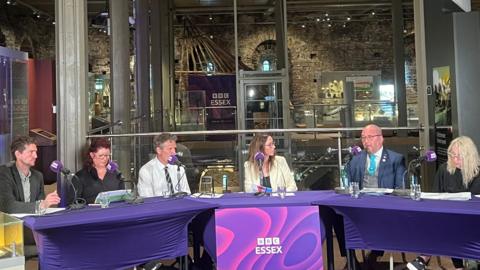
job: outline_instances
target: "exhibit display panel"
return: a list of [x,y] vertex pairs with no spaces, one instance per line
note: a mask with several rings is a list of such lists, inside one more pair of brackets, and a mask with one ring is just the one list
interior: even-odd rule
[[9,146],[12,138],[17,135],[28,134],[28,99],[27,76],[27,66],[28,54],[26,53],[14,50],[8,48],[0,47],[0,90],[1,94],[0,103],[0,154],[0,165],[10,160]]

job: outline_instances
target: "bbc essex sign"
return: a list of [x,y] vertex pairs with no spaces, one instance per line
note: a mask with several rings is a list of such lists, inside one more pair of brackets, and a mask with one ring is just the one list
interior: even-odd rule
[[221,270],[244,269],[323,269],[321,232],[318,206],[288,206],[283,207],[256,207],[215,209],[216,255],[217,269]]

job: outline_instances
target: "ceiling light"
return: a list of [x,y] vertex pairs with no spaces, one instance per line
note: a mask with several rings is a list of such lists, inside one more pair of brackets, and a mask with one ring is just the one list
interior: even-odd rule
[[332,24],[330,23],[326,26],[331,27],[332,27]]
[[302,24],[301,27],[304,28],[307,26],[304,24]]
[[375,14],[374,10],[373,12],[372,10],[371,15],[374,16]]
[[209,19],[211,22],[213,19],[213,18],[210,14]]
[[351,21],[351,17],[349,16],[345,19],[347,19],[347,21]]
[[320,18],[316,18],[316,21],[319,22],[320,20]]
[[325,13],[325,17],[328,17],[330,15],[327,13]]

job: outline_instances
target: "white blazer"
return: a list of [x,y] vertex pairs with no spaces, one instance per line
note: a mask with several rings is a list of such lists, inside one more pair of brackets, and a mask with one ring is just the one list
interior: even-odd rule
[[[285,158],[281,156],[275,156],[275,160],[273,164],[270,169],[270,181],[273,192],[277,191],[278,183],[283,180],[285,181],[285,185],[288,192],[292,192],[297,191],[297,187],[287,162]],[[244,188],[245,192],[257,192],[256,185],[260,185],[260,179],[259,172],[254,164],[247,160],[244,164],[245,171]]]

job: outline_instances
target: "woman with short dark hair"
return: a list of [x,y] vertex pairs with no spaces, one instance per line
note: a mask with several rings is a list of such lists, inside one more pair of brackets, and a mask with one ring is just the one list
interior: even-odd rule
[[[107,166],[110,160],[111,152],[111,146],[109,141],[105,138],[98,138],[92,140],[88,148],[83,168],[76,173],[76,177],[74,177],[72,181],[77,193],[77,198],[82,198],[86,200],[86,203],[94,203],[99,192],[118,190],[124,189],[124,183],[121,179],[120,173],[116,172],[111,172],[107,170]],[[73,192],[69,192],[69,202],[73,202]]]

